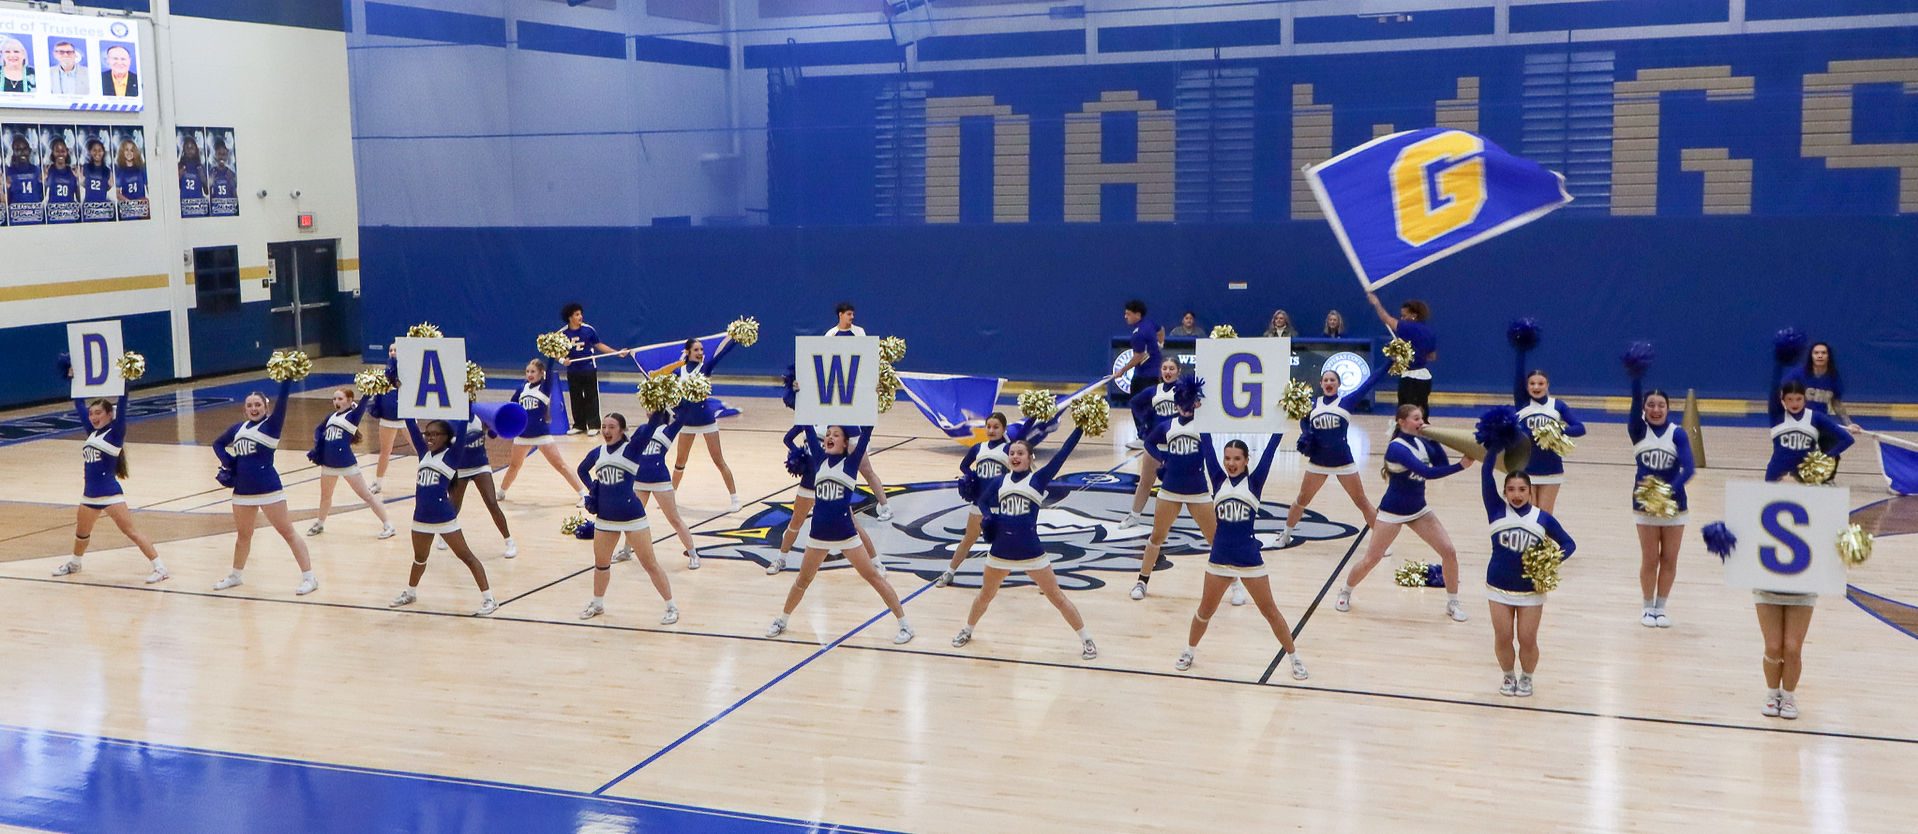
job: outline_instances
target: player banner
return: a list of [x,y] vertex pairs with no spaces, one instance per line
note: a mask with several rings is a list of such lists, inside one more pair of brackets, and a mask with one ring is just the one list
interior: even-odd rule
[[1194,374],[1207,382],[1206,396],[1195,413],[1193,426],[1197,431],[1215,433],[1266,434],[1286,431],[1295,421],[1288,420],[1279,403],[1288,383],[1291,366],[1291,338],[1259,338],[1201,339],[1197,341]]
[[7,198],[6,223],[13,226],[39,225],[45,222],[45,195],[40,148],[42,141],[42,126],[25,124],[0,124],[0,164],[4,165]]
[[80,162],[81,200],[80,210],[82,222],[111,222],[117,220],[117,211],[114,201],[113,162],[117,155],[117,145],[110,127],[99,125],[81,125],[74,128]]
[[796,425],[836,425],[867,426],[875,424],[878,415],[879,337],[795,337],[795,374],[797,385],[794,419]]
[[207,145],[205,129],[196,127],[176,127],[175,156],[178,161],[178,179],[180,202],[180,214],[181,218],[208,217],[210,199],[207,193],[206,166],[201,149]]
[[1836,541],[1849,523],[1849,489],[1844,487],[1746,481],[1728,481],[1725,496],[1726,526],[1736,538],[1736,545],[1724,564],[1726,586],[1784,593],[1812,593],[1841,596],[1846,592],[1847,568],[1836,547]]
[[466,358],[463,338],[423,338],[401,337],[394,340],[399,377],[398,417],[405,419],[431,419],[464,420],[469,418],[469,401],[465,390]]
[[1316,198],[1360,280],[1368,290],[1377,289],[1418,268],[1537,219],[1571,201],[1560,175],[1530,160],[1511,155],[1486,138],[1460,130],[1428,128],[1378,138],[1303,170]]
[[113,182],[118,221],[150,219],[151,208],[147,193],[148,179],[144,128],[134,126],[123,126],[113,129],[114,162],[113,169]]
[[125,393],[125,381],[119,368],[119,361],[124,351],[121,323],[118,319],[68,323],[68,348],[72,373],[70,396],[76,399],[96,397],[118,397]]
[[210,161],[205,178],[209,200],[209,217],[233,217],[239,215],[239,188],[237,178],[237,150],[235,132],[232,128],[209,127],[203,129],[203,149],[210,147]]

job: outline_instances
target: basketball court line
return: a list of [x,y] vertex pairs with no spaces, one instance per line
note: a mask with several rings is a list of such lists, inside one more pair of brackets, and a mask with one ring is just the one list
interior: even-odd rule
[[[1359,545],[1372,528],[1368,525],[1361,528],[1346,553],[1336,565],[1324,584],[1296,625],[1292,628],[1292,637],[1296,640],[1334,582],[1338,577]],[[1258,680],[1259,684],[1266,684],[1285,656],[1285,651],[1281,649]]]

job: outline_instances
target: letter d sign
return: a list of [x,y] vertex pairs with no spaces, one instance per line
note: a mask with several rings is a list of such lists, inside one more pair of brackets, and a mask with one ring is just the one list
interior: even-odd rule
[[125,382],[118,369],[118,361],[124,351],[120,320],[72,323],[68,325],[68,350],[72,365],[71,396],[75,398],[102,397],[116,397],[125,393]]

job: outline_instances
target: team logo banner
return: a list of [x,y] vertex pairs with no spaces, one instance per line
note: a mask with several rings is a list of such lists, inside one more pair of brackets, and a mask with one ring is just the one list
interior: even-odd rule
[[394,340],[400,380],[398,387],[398,417],[405,419],[431,419],[464,420],[469,418],[469,403],[465,388],[466,372],[466,356],[463,338],[418,338],[402,337]]
[[1459,130],[1430,128],[1380,137],[1303,171],[1358,277],[1367,289],[1377,289],[1416,269],[1539,218],[1571,201],[1563,186],[1563,177],[1529,160],[1512,155],[1482,136]]
[[878,411],[879,355],[879,337],[795,337],[795,375],[798,388],[795,399],[795,424],[868,426],[876,423]]
[[1726,558],[1725,585],[1784,593],[1845,594],[1848,569],[1836,549],[1836,540],[1849,523],[1849,489],[1842,487],[1744,481],[1726,483],[1726,525],[1736,538],[1735,550]]
[[120,320],[105,320],[73,323],[68,324],[68,348],[72,366],[71,396],[76,399],[95,397],[118,397],[125,393],[125,381],[117,364],[124,351]]
[[1200,432],[1261,434],[1285,431],[1290,423],[1278,403],[1288,383],[1291,361],[1291,339],[1279,338],[1200,339],[1197,343],[1195,373],[1206,382],[1206,397],[1194,415],[1194,428]]

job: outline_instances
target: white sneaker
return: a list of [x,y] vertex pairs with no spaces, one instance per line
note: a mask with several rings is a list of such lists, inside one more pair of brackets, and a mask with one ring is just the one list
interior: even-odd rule
[[1291,676],[1296,680],[1305,680],[1309,678],[1309,674],[1302,660],[1298,655],[1295,654],[1290,657]]
[[777,637],[784,633],[787,627],[786,621],[782,618],[773,621],[766,631],[766,636],[769,638]]
[[1517,682],[1515,676],[1510,674],[1506,674],[1499,689],[1500,694],[1506,696],[1511,696],[1515,695]]
[[517,555],[517,547],[516,543],[511,537],[505,540],[505,547],[503,555],[504,559],[514,559]]
[[377,539],[383,540],[395,537],[397,530],[389,524],[383,526],[381,532],[377,535]]
[[1248,600],[1247,594],[1241,582],[1235,579],[1231,586],[1232,594],[1230,600],[1232,606],[1242,606],[1246,604]]
[[1082,642],[1082,659],[1088,660],[1096,659],[1098,654],[1097,648],[1093,640],[1085,638]]
[[1653,628],[1657,627],[1656,616],[1652,610],[1646,610],[1642,612],[1640,623],[1641,625],[1648,628]]
[[496,487],[495,493],[496,501],[499,502],[503,502],[507,500],[507,489]]
[[75,560],[69,560],[56,567],[52,574],[55,577],[79,573],[82,569],[82,562]]
[[565,433],[569,436],[576,436],[584,434],[584,430],[576,427],[572,427]]
[[1283,527],[1277,539],[1276,549],[1283,549],[1289,547],[1292,540],[1292,531]]
[[604,612],[603,604],[597,601],[592,601],[584,608],[579,616],[580,620],[587,620],[600,615]]
[[1195,660],[1195,649],[1189,647],[1184,649],[1175,662],[1175,669],[1179,671],[1186,671],[1191,668]]
[[599,434],[599,430],[596,428],[590,428],[584,433],[588,436],[597,437]]
[[765,571],[767,575],[777,575],[785,569],[786,563],[785,555],[781,554],[773,558],[767,566]]
[[1132,600],[1143,600],[1147,594],[1147,586],[1145,582],[1139,580],[1132,588],[1129,595]]
[[389,602],[389,608],[396,608],[405,606],[413,603],[417,601],[417,595],[415,590],[409,588],[404,590]]
[[1127,529],[1141,525],[1141,515],[1137,512],[1131,512],[1120,522],[1119,529]]
[[144,580],[145,584],[156,584],[169,578],[171,574],[163,567],[157,567]]
[[239,576],[230,572],[226,577],[216,583],[213,589],[216,591],[226,590],[243,584],[243,579]]
[[325,530],[322,522],[316,521],[306,530],[305,535],[310,537],[319,535]]
[[1517,680],[1514,694],[1518,697],[1529,697],[1533,695],[1533,685],[1531,676],[1528,674],[1521,674]]
[[1131,450],[1142,450],[1144,447],[1142,440],[1134,439],[1126,441],[1125,448]]
[[1777,690],[1769,690],[1761,708],[1762,715],[1769,717],[1780,717],[1781,707],[1782,696]]
[[381,480],[375,479],[369,484],[369,489],[372,494],[381,494],[383,486]]
[[886,576],[888,570],[884,562],[878,556],[873,556],[871,561],[878,575],[882,577]]
[[317,590],[318,586],[316,577],[308,579],[303,579],[299,586],[296,588],[295,593],[301,596],[309,594]]
[[1799,712],[1795,704],[1795,696],[1788,692],[1783,694],[1782,698],[1779,703],[1778,712],[1779,717],[1789,720],[1793,720],[1799,717]]
[[950,641],[952,646],[956,648],[966,646],[971,640],[973,636],[973,628],[970,626],[965,627]]
[[613,555],[610,560],[611,563],[617,563],[627,561],[634,558],[634,554],[630,547],[626,545],[622,545]]
[[908,625],[901,624],[895,636],[894,641],[895,644],[904,644],[910,642],[916,635],[915,631]]
[[956,572],[952,569],[947,569],[941,573],[941,575],[934,580],[934,588],[943,588],[951,585],[956,576]]
[[729,504],[728,513],[736,513],[743,507],[737,494],[729,495]]
[[1448,601],[1446,609],[1446,613],[1453,621],[1460,622],[1465,622],[1469,619],[1461,601]]
[[444,551],[449,549],[449,546],[443,537],[436,537],[435,546],[436,550]]
[[880,504],[877,510],[876,515],[877,520],[883,522],[890,522],[893,518],[893,512],[888,504]]
[[487,616],[496,612],[499,608],[499,604],[497,600],[489,598],[484,598],[480,608],[476,610],[474,616]]
[[678,622],[680,615],[679,609],[674,604],[669,604],[666,609],[660,621],[661,625],[670,625]]
[[1337,593],[1335,601],[1335,610],[1343,612],[1351,611],[1351,591],[1342,587]]
[[1667,628],[1671,627],[1671,621],[1664,611],[1660,610],[1653,612],[1656,627],[1661,628]]
[[688,560],[687,570],[698,570],[701,565],[701,559],[696,549],[685,553]]

